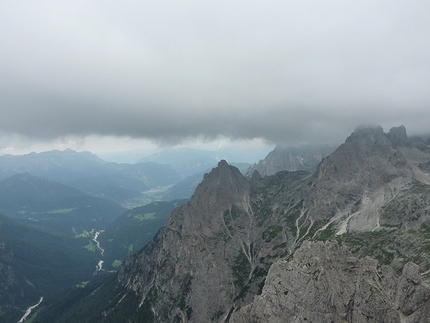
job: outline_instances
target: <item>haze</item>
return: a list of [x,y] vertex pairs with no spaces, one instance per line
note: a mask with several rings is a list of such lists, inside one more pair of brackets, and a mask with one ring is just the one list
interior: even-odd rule
[[149,147],[184,144],[197,141],[201,142],[238,141],[270,144],[285,143],[341,141],[359,124],[381,124],[384,128],[404,124],[410,134],[427,133],[430,116],[430,25],[428,1],[236,1],[45,1],[29,2],[7,0],[0,3],[0,148],[3,153],[30,147],[102,147],[120,149],[139,144]]

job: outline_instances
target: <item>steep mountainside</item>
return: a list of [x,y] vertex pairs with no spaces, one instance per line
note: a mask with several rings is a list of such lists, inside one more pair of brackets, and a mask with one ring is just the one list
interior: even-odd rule
[[104,263],[103,268],[106,270],[113,270],[120,265],[127,254],[132,253],[139,250],[147,244],[155,235],[160,228],[166,223],[169,218],[170,214],[174,208],[187,202],[187,199],[177,200],[169,202],[155,202],[126,211],[107,225],[105,230],[102,231],[98,237],[98,239],[104,251],[103,256]]
[[[251,318],[258,322],[264,321],[263,308],[273,308],[273,313],[282,312],[283,308],[297,307],[291,313],[271,322],[280,322],[289,319],[299,322],[301,317],[323,323],[332,318],[336,321],[363,322],[364,317],[351,319],[349,315],[360,312],[359,302],[371,302],[362,309],[375,322],[386,313],[387,321],[395,317],[404,322],[415,322],[426,315],[428,289],[425,282],[429,280],[430,266],[428,240],[430,236],[430,177],[427,172],[430,161],[429,147],[425,143],[408,139],[404,127],[393,128],[385,134],[381,127],[357,128],[339,148],[321,162],[314,173],[282,171],[272,176],[261,177],[255,172],[249,181],[235,168],[222,161],[203,180],[188,203],[174,210],[168,222],[148,245],[137,253],[126,258],[115,279],[106,284],[84,301],[91,304],[91,310],[78,301],[80,310],[86,316],[78,316],[81,322],[116,322],[118,318],[126,316],[127,322],[244,322]],[[312,314],[301,309],[318,301],[313,294],[317,287],[321,295],[330,295],[334,308],[326,308],[327,303],[317,303]],[[281,287],[298,292],[281,296],[287,303],[278,308],[270,302],[274,293],[281,292]],[[328,281],[338,275],[346,294],[342,295]],[[331,244],[307,244],[307,240],[314,241],[336,240],[341,249]],[[318,280],[313,289],[305,284],[312,275]],[[339,304],[346,301],[358,302],[344,308]],[[282,278],[281,286],[272,287],[278,276]],[[408,296],[417,301],[415,307],[408,304]],[[339,255],[347,257],[346,263],[335,258]],[[335,259],[333,267],[324,257]],[[369,272],[368,277],[362,282],[363,274]],[[348,281],[356,279],[357,284],[351,285]],[[377,260],[365,260],[366,255]],[[379,266],[389,265],[379,272]],[[315,254],[321,254],[321,259],[314,258]],[[396,281],[398,286],[389,285]]]
[[84,248],[85,242],[79,239],[51,234],[29,227],[23,226],[0,214],[0,322],[17,322],[29,306],[37,303],[40,297],[44,297],[44,303],[50,303],[59,297],[70,285],[79,283],[92,277],[96,263],[95,254],[89,252]]

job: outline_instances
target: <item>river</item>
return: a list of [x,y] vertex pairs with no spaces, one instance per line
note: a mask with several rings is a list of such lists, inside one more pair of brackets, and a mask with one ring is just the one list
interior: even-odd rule
[[24,315],[17,323],[23,323],[28,317],[31,313],[34,308],[38,307],[41,303],[43,301],[44,297],[40,297],[40,299],[38,303],[32,306],[27,309],[25,314]]
[[[100,234],[101,233],[105,231],[103,230],[99,231],[95,231],[94,236],[92,240],[94,241],[98,249],[100,250],[102,258],[104,255],[104,250],[101,246],[99,240],[98,242],[98,238]],[[97,273],[99,271],[103,270],[102,268],[104,261],[102,260],[100,260],[96,266],[96,269],[95,273]]]
[[100,242],[97,240],[100,233],[104,232],[104,230],[100,230],[102,231],[96,231],[92,240],[96,243],[97,248],[101,251],[101,255],[104,256],[104,249],[100,246]]

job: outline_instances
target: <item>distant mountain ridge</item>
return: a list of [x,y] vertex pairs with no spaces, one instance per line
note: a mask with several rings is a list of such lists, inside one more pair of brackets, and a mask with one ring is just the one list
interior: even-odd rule
[[246,149],[237,149],[227,148],[214,151],[188,148],[175,148],[162,151],[140,159],[138,162],[155,162],[161,164],[169,164],[173,169],[179,173],[182,179],[200,173],[209,171],[222,159],[226,160],[230,163],[236,164],[241,163],[245,165],[251,161],[256,160],[261,156],[261,152],[247,152]]
[[56,150],[39,153],[32,153],[24,155],[0,155],[0,180],[19,173],[29,173],[36,176],[44,176],[60,182],[66,182],[76,178],[80,173],[84,172],[88,173],[97,172],[101,165],[103,168],[107,163],[102,160],[95,155],[89,152],[76,152],[70,149],[62,151]]
[[[189,198],[198,184],[195,179],[214,167],[219,160],[215,152],[192,149],[179,149],[167,151],[150,156],[134,164],[107,162],[88,152],[78,152],[69,149],[62,151],[55,150],[41,153],[32,153],[20,156],[0,155],[0,180],[21,173],[25,173],[50,179],[62,184],[75,188],[89,195],[107,199],[128,208],[144,205],[157,200],[172,200],[180,198]],[[243,170],[250,166],[245,163],[236,164]],[[240,156],[242,152],[229,152],[233,156]]]
[[257,171],[262,176],[266,176],[273,175],[280,171],[294,171],[303,170],[311,172],[315,171],[316,168],[323,158],[327,156],[335,150],[337,146],[329,145],[309,145],[293,146],[277,145],[265,158],[252,166],[248,169],[247,174],[248,176],[252,176],[252,172]]
[[77,152],[69,149],[62,151],[52,151],[40,153],[32,153],[20,156],[4,155],[0,156],[0,180],[21,173],[25,173],[50,179],[65,185],[71,186],[93,196],[109,199],[120,204],[134,199],[136,204],[145,204],[151,201],[152,196],[144,195],[146,191],[163,186],[173,185],[180,180],[178,174],[167,165],[161,165],[153,162],[134,164],[122,164],[106,162],[89,152]]

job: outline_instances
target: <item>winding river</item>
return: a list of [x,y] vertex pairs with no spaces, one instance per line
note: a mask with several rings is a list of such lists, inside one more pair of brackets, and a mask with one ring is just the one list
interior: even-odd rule
[[40,299],[38,303],[32,306],[27,309],[25,314],[24,315],[17,323],[23,323],[28,317],[31,313],[34,308],[38,307],[41,303],[43,301],[44,297],[40,297]]
[[[99,243],[98,238],[100,234],[101,233],[105,231],[103,230],[99,231],[95,231],[93,239],[92,239],[95,243],[98,249],[100,250],[102,258],[104,255],[104,250],[100,245],[100,241]],[[102,260],[100,260],[96,266],[96,270],[95,273],[97,273],[99,271],[103,270],[102,268],[104,261]]]

